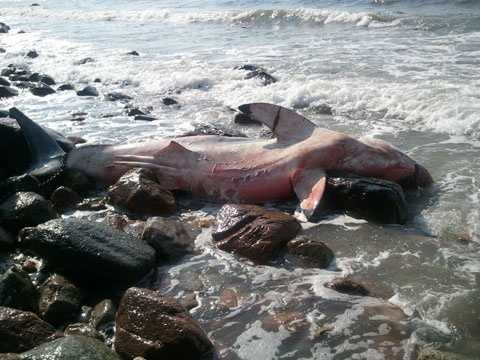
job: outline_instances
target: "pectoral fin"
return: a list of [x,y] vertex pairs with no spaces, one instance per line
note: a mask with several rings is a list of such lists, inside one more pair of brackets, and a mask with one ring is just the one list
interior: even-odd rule
[[324,194],[327,180],[325,171],[322,169],[305,169],[297,173],[292,180],[295,193],[300,201],[299,208],[300,212],[296,211],[296,215],[302,220],[307,220],[312,217],[319,205]]

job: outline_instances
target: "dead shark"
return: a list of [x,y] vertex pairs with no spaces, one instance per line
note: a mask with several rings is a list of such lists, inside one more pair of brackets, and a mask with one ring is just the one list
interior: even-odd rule
[[[146,168],[155,171],[159,182],[165,189],[189,191],[195,196],[215,201],[254,204],[286,200],[296,196],[299,201],[299,209],[308,219],[319,206],[325,192],[327,172],[331,171],[389,180],[410,187],[426,187],[434,182],[428,171],[408,156],[386,142],[376,139],[357,139],[342,133],[320,128],[300,114],[280,106],[264,103],[253,103],[240,106],[240,111],[267,126],[275,137],[271,139],[252,139],[207,135],[155,140],[138,143],[118,145],[95,145],[80,147],[66,154],[65,167],[79,170],[91,177],[106,184],[112,184],[131,168]],[[49,143],[47,154],[36,161],[58,161],[59,149],[52,150],[54,144]],[[41,128],[34,128],[26,119],[21,119],[20,124],[27,133],[38,133]],[[37,137],[37,148],[41,148],[48,141],[43,137]]]

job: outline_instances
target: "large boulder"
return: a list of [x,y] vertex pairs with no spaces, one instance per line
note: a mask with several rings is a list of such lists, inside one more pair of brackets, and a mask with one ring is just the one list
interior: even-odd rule
[[109,349],[105,344],[98,340],[89,337],[74,335],[70,335],[41,345],[20,355],[23,360],[109,360],[120,360],[119,356]]
[[79,288],[63,277],[56,274],[48,278],[45,283],[41,286],[40,291],[39,312],[41,317],[48,322],[56,326],[59,326],[75,320],[78,314],[83,296]]
[[27,273],[15,267],[12,267],[0,276],[0,306],[9,307],[27,311],[38,312],[38,302],[39,294]]
[[0,205],[0,224],[7,229],[16,232],[25,227],[38,225],[57,217],[57,215],[51,203],[40,195],[30,192],[20,192],[11,196]]
[[53,339],[55,336],[55,329],[49,324],[42,320],[36,315],[30,312],[26,312],[6,307],[0,307],[0,352],[20,352],[28,350],[38,345]]
[[272,260],[276,253],[282,249],[289,241],[295,237],[301,228],[299,222],[292,216],[282,212],[265,209],[261,207],[252,205],[235,205],[227,204],[222,207],[217,215],[217,224],[215,232],[212,234],[215,244],[222,250],[234,253],[245,257],[257,263],[264,263]]
[[171,214],[176,211],[175,200],[172,193],[168,190],[163,189],[156,181],[155,175],[152,171],[143,169],[132,169],[121,177],[114,185],[108,189],[109,201],[112,205],[122,208],[134,214],[147,215],[166,215]]
[[137,356],[141,356],[149,360],[177,359],[188,360],[211,359],[215,350],[212,344],[197,322],[190,317],[185,309],[174,299],[163,297],[157,292],[145,289],[135,288],[129,288],[121,301],[116,320],[115,350],[125,359],[132,359]]
[[383,223],[397,223],[401,224],[405,223],[408,217],[408,211],[406,201],[401,186],[393,182],[385,180],[372,178],[350,177],[342,177],[330,176],[327,181],[327,185],[324,203],[331,209],[345,211],[353,215],[373,221]]
[[154,265],[155,251],[147,244],[138,240],[132,236],[109,227],[100,223],[94,223],[81,219],[70,218],[53,220],[34,228],[24,228],[19,237],[23,247],[37,254],[72,280],[83,284],[105,288],[117,286],[129,286],[140,280]]

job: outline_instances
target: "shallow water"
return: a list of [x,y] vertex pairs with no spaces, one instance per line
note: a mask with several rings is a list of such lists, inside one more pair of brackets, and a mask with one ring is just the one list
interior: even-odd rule
[[[203,253],[176,266],[162,268],[158,286],[166,293],[181,297],[184,292],[195,292],[202,303],[194,312],[226,359],[379,359],[408,358],[416,344],[432,343],[475,357],[480,351],[480,306],[478,301],[479,245],[480,120],[479,114],[480,4],[476,1],[431,1],[386,0],[383,5],[364,0],[177,1],[148,0],[142,1],[39,1],[40,7],[29,7],[31,1],[0,1],[0,20],[13,26],[9,35],[0,35],[0,45],[9,51],[0,55],[0,65],[27,63],[31,68],[52,75],[59,83],[71,82],[79,86],[100,77],[99,92],[121,91],[134,97],[138,105],[151,106],[158,121],[145,124],[124,116],[122,104],[78,97],[69,91],[39,99],[26,92],[20,97],[1,102],[1,108],[16,106],[41,123],[70,135],[79,135],[93,142],[127,142],[150,137],[180,135],[203,123],[233,127],[230,108],[250,101],[267,101],[298,109],[322,126],[356,135],[373,135],[389,141],[428,167],[437,183],[429,196],[410,194],[412,219],[405,227],[382,227],[341,217],[310,226],[307,231],[327,242],[336,254],[335,264],[328,270],[287,269],[281,266],[257,267],[214,249],[206,232],[198,241]],[[381,300],[340,295],[323,288],[322,283],[341,274],[351,274],[379,289],[381,296],[400,306],[410,317],[404,319]],[[232,68],[247,63],[262,65],[280,81],[264,88],[256,79],[244,80],[244,73]],[[315,109],[326,103],[335,111],[331,119],[318,116]],[[160,100],[167,94],[178,99],[182,107],[165,107]],[[88,112],[87,120],[80,124],[70,121],[72,112]],[[234,307],[218,304],[226,295],[239,298]],[[29,49],[36,49],[41,56],[33,61],[23,56]],[[74,66],[74,62],[92,56],[96,62]],[[251,136],[258,136],[259,130],[237,127]],[[141,53],[140,57],[124,55],[133,49]]]

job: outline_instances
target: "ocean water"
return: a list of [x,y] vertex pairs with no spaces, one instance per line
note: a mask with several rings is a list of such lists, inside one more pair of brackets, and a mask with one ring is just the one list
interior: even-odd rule
[[[224,359],[410,359],[418,348],[427,344],[478,359],[480,352],[480,311],[478,275],[480,268],[480,194],[480,2],[473,0],[387,0],[378,3],[367,0],[280,0],[276,1],[172,0],[35,1],[41,6],[31,7],[32,0],[0,0],[0,20],[13,27],[9,35],[0,34],[0,46],[8,51],[0,56],[0,66],[20,62],[54,77],[58,83],[72,83],[81,88],[99,77],[103,82],[95,84],[102,94],[118,90],[133,97],[137,106],[151,106],[158,120],[150,123],[136,122],[124,114],[123,105],[98,98],[79,98],[71,91],[40,98],[24,92],[19,97],[1,101],[0,108],[16,106],[40,123],[67,134],[82,136],[91,143],[113,143],[184,134],[198,125],[209,124],[238,129],[255,138],[260,129],[235,126],[230,108],[252,101],[266,101],[297,109],[322,126],[359,136],[372,135],[391,142],[430,169],[437,184],[428,194],[408,194],[412,217],[405,227],[385,227],[342,216],[329,218],[318,224],[307,224],[305,232],[323,239],[336,253],[335,263],[327,270],[292,269],[279,266],[256,266],[214,249],[207,229],[197,241],[202,253],[174,266],[159,269],[158,287],[167,294],[180,297],[193,292],[201,304],[192,313],[203,324]],[[324,288],[322,283],[340,275],[351,275],[372,285],[384,298],[359,298],[336,293]],[[248,63],[260,65],[280,81],[265,87],[256,79],[244,79],[245,73],[233,67]],[[320,119],[317,108],[325,103],[333,108],[333,117]],[[168,107],[161,104],[163,96],[175,96],[181,107]],[[73,112],[87,112],[86,120],[80,124],[70,120]],[[36,49],[40,55],[37,59],[25,58],[26,51]],[[89,56],[96,61],[78,66],[74,62]],[[196,215],[208,216],[213,210],[206,208]],[[134,49],[142,54],[138,57],[125,55]],[[401,307],[407,317],[390,304]]]

